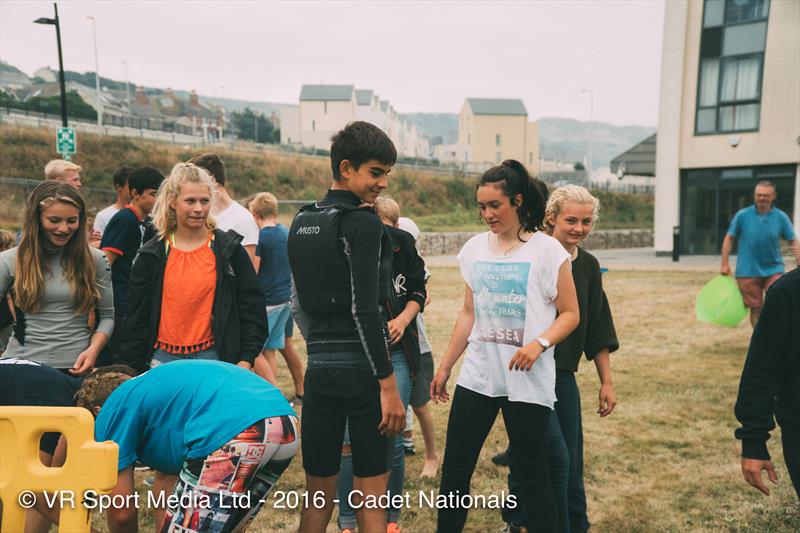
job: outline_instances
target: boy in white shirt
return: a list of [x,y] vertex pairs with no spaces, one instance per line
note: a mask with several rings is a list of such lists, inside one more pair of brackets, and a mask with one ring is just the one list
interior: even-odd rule
[[226,188],[226,180],[224,164],[219,156],[210,152],[196,154],[189,162],[204,169],[209,172],[216,182],[218,187],[211,210],[211,214],[216,221],[218,229],[225,231],[232,229],[243,237],[241,244],[245,249],[253,264],[255,271],[259,271],[260,259],[256,254],[256,247],[259,237],[259,229],[254,220],[251,213],[243,206],[231,198]]

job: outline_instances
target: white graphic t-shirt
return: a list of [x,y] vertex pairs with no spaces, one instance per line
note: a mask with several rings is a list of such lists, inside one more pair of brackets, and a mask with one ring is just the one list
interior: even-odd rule
[[535,233],[528,242],[508,256],[496,256],[489,251],[489,232],[474,236],[466,243],[458,255],[461,274],[473,293],[475,321],[469,338],[465,358],[457,381],[458,385],[482,394],[494,397],[507,396],[509,400],[544,405],[553,409],[555,401],[555,364],[553,346],[542,353],[530,371],[508,370],[509,362],[518,349],[542,335],[554,322],[557,311],[555,303],[559,267],[566,261],[569,265],[569,255],[558,241],[542,232]]

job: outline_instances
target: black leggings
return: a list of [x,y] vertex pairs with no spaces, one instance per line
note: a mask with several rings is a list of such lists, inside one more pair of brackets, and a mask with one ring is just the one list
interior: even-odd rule
[[788,470],[790,479],[793,485],[798,498],[800,499],[800,436],[792,434],[790,436],[782,427],[782,442],[783,446],[784,460]]
[[[440,491],[440,495],[464,495],[470,493],[470,483],[482,446],[496,418],[498,410],[502,410],[509,440],[515,451],[511,458],[514,463],[514,469],[519,475],[522,496],[529,519],[528,532],[556,532],[558,524],[556,504],[550,486],[548,474],[548,425],[551,409],[537,404],[509,401],[507,397],[489,397],[456,385],[449,417]],[[442,533],[461,532],[466,520],[468,509],[457,506],[439,509],[437,532]]]

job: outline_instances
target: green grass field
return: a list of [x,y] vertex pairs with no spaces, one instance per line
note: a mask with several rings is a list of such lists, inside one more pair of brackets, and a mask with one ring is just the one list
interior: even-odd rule
[[[582,393],[585,443],[586,483],[590,518],[595,532],[708,531],[800,531],[800,510],[781,457],[780,438],[773,438],[769,443],[780,481],[767,498],[744,483],[740,471],[739,444],[732,435],[737,423],[732,413],[739,377],[751,330],[747,321],[732,329],[700,323],[694,319],[694,298],[711,274],[683,272],[626,272],[613,270],[604,276],[622,347],[612,358],[614,381],[619,403],[613,415],[601,420],[595,413],[598,382],[592,363],[582,363],[578,378]],[[448,342],[450,330],[461,304],[463,284],[456,268],[434,268],[429,288],[434,300],[425,314],[437,361]],[[505,448],[506,438],[500,417],[485,444],[472,483],[472,494],[499,494],[506,486],[506,470],[492,464],[489,457]],[[250,530],[257,532],[296,531],[300,511],[274,510],[275,499],[271,497]],[[407,491],[438,489],[438,482],[420,480],[423,445],[420,434],[414,434],[418,454],[407,461]],[[435,511],[415,508],[405,512],[400,522],[406,532],[432,532],[435,528]],[[470,511],[466,531],[495,532],[502,526],[497,510]],[[276,491],[304,490],[302,459],[298,456],[279,482]],[[449,405],[433,406],[440,452],[443,446]],[[285,367],[281,374],[281,384],[286,395],[294,393]],[[141,511],[144,532],[153,529],[149,518]],[[103,521],[96,517],[95,524],[104,528]],[[298,336],[298,348],[304,348]]]

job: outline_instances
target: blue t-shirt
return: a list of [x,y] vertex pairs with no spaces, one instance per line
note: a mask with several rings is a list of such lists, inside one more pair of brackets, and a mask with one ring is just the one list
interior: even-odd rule
[[163,364],[123,383],[109,396],[98,414],[95,425],[95,439],[99,441],[112,440],[119,445],[118,469],[122,470],[138,460],[149,467],[168,474],[178,474],[186,459],[205,458],[243,430],[261,419],[278,416],[294,415],[294,411],[278,389],[255,374],[238,366],[217,361],[187,360]]
[[288,229],[280,223],[275,226],[262,228],[259,233],[259,239],[256,249],[256,253],[261,259],[258,275],[266,306],[281,304],[287,302],[291,296],[291,270],[289,265],[287,244],[288,236]]
[[780,238],[789,241],[796,239],[795,233],[788,215],[778,208],[773,208],[766,213],[762,214],[757,211],[755,204],[738,211],[731,222],[727,234],[737,239],[738,248],[736,270],[735,277],[767,277],[784,272],[784,263],[780,253]]
[[120,319],[127,315],[130,273],[132,268],[132,264],[138,250],[154,233],[148,226],[145,219],[140,219],[131,206],[127,206],[115,214],[110,220],[103,233],[100,245],[100,249],[104,251],[111,251],[119,256],[111,266],[114,297],[115,318]]

